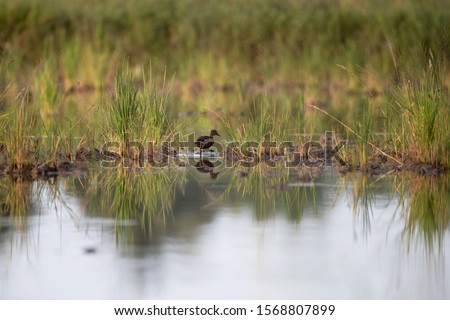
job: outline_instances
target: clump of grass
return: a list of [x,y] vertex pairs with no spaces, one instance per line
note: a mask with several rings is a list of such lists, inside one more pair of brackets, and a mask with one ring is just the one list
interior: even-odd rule
[[130,146],[132,142],[138,142],[144,145],[148,142],[153,142],[155,146],[159,146],[171,136],[176,129],[175,121],[169,116],[168,97],[168,93],[164,90],[159,90],[157,86],[147,75],[142,68],[142,75],[141,82],[143,86],[141,90],[137,88],[134,74],[126,63],[117,69],[113,96],[103,104],[103,109],[106,113],[106,122],[104,130],[104,136],[107,140],[120,143],[119,154],[125,157],[133,157],[130,150]]
[[51,54],[48,59],[42,62],[42,65],[36,71],[33,88],[35,109],[39,111],[40,117],[39,136],[35,138],[40,147],[39,156],[47,155],[43,161],[48,164],[53,168],[57,167],[58,160],[61,154],[70,154],[72,150],[68,146],[72,144],[72,138],[69,133],[70,121],[66,121],[63,110],[64,98],[64,89],[62,81],[59,74],[58,60]]
[[344,123],[326,111],[312,104],[311,107],[323,113],[338,123],[345,129],[347,137],[351,137],[357,143],[358,149],[352,150],[352,151],[347,148],[340,152],[346,162],[348,159],[354,167],[359,166],[365,168],[369,162],[369,158],[372,152],[376,152],[387,159],[389,159],[398,165],[403,165],[404,163],[398,159],[388,150],[383,150],[382,146],[380,146],[381,141],[373,139],[372,125],[372,121],[371,117],[368,113],[367,109],[364,109],[362,117],[362,122],[355,122],[353,126]]
[[242,146],[246,144],[251,148],[255,146],[254,150],[260,154],[266,154],[283,153],[284,150],[279,150],[278,147],[284,142],[290,142],[292,138],[290,134],[297,132],[304,127],[304,105],[302,96],[299,97],[298,103],[286,102],[281,106],[279,102],[271,100],[267,95],[259,98],[255,98],[252,105],[249,110],[244,119],[240,118],[238,123],[231,123],[231,120],[226,120],[222,118],[222,121],[231,138]]
[[369,107],[367,103],[363,108],[361,117],[361,121],[356,123],[355,128],[356,133],[353,135],[356,139],[358,148],[358,156],[359,160],[358,162],[361,167],[364,168],[368,165],[368,159],[371,153],[372,148],[368,142],[372,139],[373,131],[373,121],[368,109]]
[[141,99],[148,109],[147,118],[143,120],[141,127],[145,129],[145,137],[151,141],[157,146],[168,140],[179,128],[179,124],[175,121],[174,117],[170,114],[169,99],[169,91],[166,87],[164,76],[162,89],[159,89],[156,83],[152,79],[150,74],[150,77],[146,74],[144,69],[142,69],[142,76],[143,86]]
[[36,150],[36,145],[31,138],[36,132],[36,128],[39,117],[33,107],[28,101],[29,97],[28,90],[25,89],[15,100],[11,102],[8,112],[3,118],[2,143],[6,151],[6,159],[8,166],[7,171],[14,173],[30,172],[37,165]]
[[411,158],[413,162],[427,163],[437,166],[450,167],[450,113],[449,108],[450,102],[448,94],[444,86],[443,76],[444,72],[442,64],[438,63],[431,57],[427,66],[419,77],[413,77],[409,75],[404,76],[404,81],[395,88],[394,92],[393,111],[392,116],[399,121],[392,121],[392,127],[388,128],[397,138],[396,148],[405,156]]
[[135,138],[130,136],[130,134],[142,134],[138,130],[139,123],[143,118],[145,105],[142,105],[138,97],[138,90],[134,84],[134,77],[127,65],[121,69],[117,69],[113,98],[105,104],[103,108],[107,113],[106,131],[105,135],[115,141],[121,142],[123,150],[120,151],[124,155],[130,143],[130,139]]
[[55,70],[51,65],[46,63],[40,75],[35,76],[32,91],[25,87],[15,99],[6,98],[6,113],[0,117],[0,138],[2,166],[11,174],[18,176],[34,176],[38,174],[44,174],[49,171],[56,172],[58,169],[58,165],[61,160],[73,160],[72,151],[74,151],[72,132],[75,126],[70,126],[70,122],[62,116],[62,106],[63,96],[57,84],[55,77]]
[[[357,147],[351,155],[347,158],[352,160],[354,165],[363,168],[373,164],[376,157],[380,158],[384,162],[394,163],[406,169],[416,164],[429,164],[441,168],[450,168],[450,111],[448,107],[450,103],[448,92],[444,85],[445,66],[444,62],[436,62],[431,55],[426,67],[418,77],[407,71],[398,69],[396,80],[384,93],[387,98],[382,103],[381,114],[374,112],[373,101],[370,100],[362,106],[362,112],[360,116],[355,118],[354,125],[349,125],[338,119],[326,111],[314,106],[313,108],[320,111],[339,123],[347,131],[347,135],[355,140]],[[376,127],[374,121],[379,118],[385,119],[384,123]],[[375,130],[381,130],[382,134],[377,137]]]

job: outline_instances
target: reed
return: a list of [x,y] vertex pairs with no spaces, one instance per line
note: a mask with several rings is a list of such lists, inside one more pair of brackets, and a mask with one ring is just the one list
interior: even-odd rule
[[402,82],[394,89],[392,111],[392,115],[397,121],[391,122],[392,126],[387,129],[397,138],[397,148],[403,154],[410,158],[413,162],[427,163],[437,166],[449,168],[450,162],[450,112],[449,107],[450,103],[448,91],[444,85],[443,77],[445,65],[437,61],[431,56],[426,67],[418,77],[410,74],[405,74]]
[[71,153],[72,149],[66,147],[71,144],[72,137],[68,133],[70,122],[65,120],[64,99],[64,89],[63,84],[60,80],[60,69],[58,63],[58,59],[51,54],[48,60],[43,61],[41,66],[36,70],[36,74],[33,78],[34,81],[32,91],[34,95],[33,100],[29,103],[34,104],[33,108],[40,111],[37,126],[38,131],[34,138],[39,147],[36,151],[38,157],[43,158],[41,162],[47,164],[56,169],[61,155],[67,155]]
[[[347,136],[356,141],[357,147],[352,154],[347,151],[346,157],[356,166],[364,168],[372,164],[374,158],[378,156],[384,157],[388,161],[407,168],[412,164],[430,164],[434,167],[448,170],[450,163],[450,126],[450,111],[448,107],[450,103],[448,90],[445,84],[446,65],[445,61],[435,59],[431,53],[422,72],[417,72],[417,68],[411,69],[404,62],[400,64],[396,57],[392,58],[397,69],[397,80],[392,82],[383,92],[383,100],[371,98],[365,102],[358,113],[349,114],[349,123],[344,122],[329,112],[316,106],[311,106],[338,123],[345,131]],[[425,60],[419,57],[416,61],[418,65]],[[351,74],[364,85],[364,81]],[[377,131],[382,134],[377,136]]]
[[369,113],[368,104],[364,104],[362,108],[363,108],[360,122],[356,123],[354,127],[356,128],[356,133],[353,138],[357,141],[358,150],[357,151],[359,160],[358,162],[360,167],[365,168],[368,164],[369,157],[371,153],[372,149],[369,141],[373,140],[372,134],[374,133],[373,120],[372,116]]
[[[248,112],[239,118],[239,122],[235,119],[228,119],[220,118],[229,136],[242,147],[241,154],[256,152],[260,155],[284,154],[287,145],[283,142],[289,143],[293,146],[293,138],[292,134],[298,133],[299,130],[304,130],[305,119],[304,110],[304,103],[302,95],[299,95],[296,102],[286,101],[282,104],[278,101],[271,100],[268,95],[259,98],[255,98]],[[249,150],[244,150],[247,145]]]
[[124,63],[121,67],[117,69],[114,92],[112,97],[106,100],[102,106],[102,110],[106,115],[106,122],[103,131],[103,135],[107,141],[120,142],[120,154],[125,157],[133,157],[130,153],[130,147],[132,142],[138,142],[144,145],[149,142],[153,142],[155,146],[158,146],[171,137],[176,130],[176,123],[172,119],[169,113],[168,98],[168,94],[165,88],[159,90],[156,84],[147,75],[142,68],[141,82],[143,87],[140,91],[136,85],[134,74],[130,69],[128,64]]
[[13,173],[20,173],[24,172],[30,174],[32,170],[37,164],[37,156],[36,151],[38,146],[33,138],[37,131],[38,116],[36,111],[28,101],[29,97],[28,91],[24,90],[16,100],[10,102],[9,108],[7,113],[4,117],[3,130],[3,143],[6,153],[7,171]]
[[196,78],[211,86],[235,85],[237,80],[250,81],[254,83],[280,78],[298,81],[298,78],[320,82],[327,79],[337,80],[339,75],[337,64],[376,70],[386,81],[397,74],[385,49],[390,41],[412,61],[420,51],[416,43],[424,44],[434,49],[442,48],[444,56],[448,57],[449,51],[445,31],[449,25],[449,13],[443,1],[436,0],[424,2],[384,1],[375,3],[371,1],[278,1],[274,0],[256,1],[235,0],[231,2],[218,4],[205,0],[187,0],[182,3],[172,0],[162,2],[154,0],[143,3],[137,0],[128,1],[125,6],[119,1],[98,1],[76,0],[54,3],[48,0],[0,1],[0,28],[5,45],[1,45],[5,54],[17,63],[17,69],[23,70],[46,58],[48,42],[54,52],[62,52],[69,80],[79,74],[88,74],[90,68],[104,64],[84,63],[92,59],[79,58],[86,52],[94,51],[94,55],[111,56],[117,54],[129,56],[135,65],[151,60],[158,73],[168,67],[169,74],[177,74],[185,81]]
[[14,99],[6,98],[6,113],[0,117],[0,126],[1,130],[0,139],[2,146],[3,164],[7,167],[6,171],[15,175],[33,176],[45,167],[56,171],[59,162],[66,160],[73,160],[76,148],[72,133],[76,125],[71,125],[71,121],[63,118],[63,96],[57,84],[55,69],[50,64],[46,64],[36,78],[32,88],[24,88],[20,94]]

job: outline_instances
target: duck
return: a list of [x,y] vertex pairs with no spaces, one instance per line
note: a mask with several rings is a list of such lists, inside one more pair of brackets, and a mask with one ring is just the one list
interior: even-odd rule
[[208,149],[214,144],[214,140],[213,137],[216,136],[220,136],[220,134],[216,131],[218,130],[211,130],[210,135],[208,136],[199,136],[195,143],[200,149],[200,155],[202,152],[202,150],[207,149]]

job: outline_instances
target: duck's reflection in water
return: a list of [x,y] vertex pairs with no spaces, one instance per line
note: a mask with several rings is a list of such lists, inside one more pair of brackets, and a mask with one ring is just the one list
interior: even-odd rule
[[204,159],[202,159],[195,164],[195,167],[199,172],[204,173],[209,173],[211,179],[216,179],[218,175],[221,172],[214,172],[214,164],[208,160]]

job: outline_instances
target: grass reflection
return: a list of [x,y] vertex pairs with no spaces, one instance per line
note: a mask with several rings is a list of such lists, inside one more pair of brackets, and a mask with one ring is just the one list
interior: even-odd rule
[[352,203],[353,211],[354,216],[361,221],[362,226],[363,230],[363,234],[366,236],[370,233],[371,229],[371,219],[373,216],[373,211],[374,197],[375,185],[378,180],[372,179],[366,175],[352,175],[349,182],[351,186],[353,199]]
[[306,183],[292,183],[291,181],[293,174],[290,169],[272,167],[260,162],[258,166],[250,168],[240,169],[235,174],[230,180],[225,193],[227,195],[234,189],[241,197],[251,199],[255,217],[259,220],[264,220],[274,216],[276,214],[285,211],[290,219],[297,222],[300,221],[306,209],[316,210],[317,198],[316,189],[313,182],[309,181]]
[[11,224],[15,226],[17,230],[21,230],[26,229],[27,223],[27,217],[29,213],[32,202],[31,199],[31,194],[32,184],[29,182],[11,179],[0,179],[0,217],[9,217]]
[[89,184],[86,190],[85,194],[87,206],[87,212],[105,217],[112,217],[121,223],[116,223],[116,231],[128,229],[131,233],[133,230],[129,228],[123,228],[127,221],[137,221],[143,233],[150,233],[155,227],[166,225],[166,220],[172,213],[172,206],[175,199],[175,195],[177,188],[182,186],[185,182],[185,175],[180,171],[163,170],[151,171],[140,171],[121,167],[113,170],[102,170],[97,173],[93,173],[89,179]]
[[445,233],[449,230],[450,220],[450,176],[427,176],[407,175],[397,176],[393,179],[383,176],[377,179],[371,178],[365,175],[351,175],[350,180],[351,192],[353,196],[353,211],[356,218],[360,219],[364,234],[367,235],[371,229],[371,222],[374,217],[372,209],[376,202],[377,195],[388,193],[388,203],[394,200],[398,202],[398,211],[404,223],[403,234],[409,252],[413,247],[424,248],[429,253],[433,252],[436,248],[440,251]]
[[16,236],[28,246],[27,239],[29,235],[29,228],[32,224],[33,218],[40,216],[42,210],[49,207],[54,207],[56,212],[65,212],[72,216],[73,212],[66,202],[60,189],[60,179],[56,177],[44,180],[32,181],[26,180],[19,178],[9,178],[0,179],[0,235],[3,231],[10,230],[15,231],[10,235]]
[[414,245],[425,248],[428,252],[432,252],[436,245],[440,252],[445,232],[448,231],[450,223],[450,175],[442,177],[422,177],[409,180],[405,179],[399,183],[406,183],[408,187],[399,189],[407,192],[403,193],[399,196],[409,198],[407,205],[403,207],[403,211],[405,222],[404,235],[408,244],[408,251]]

